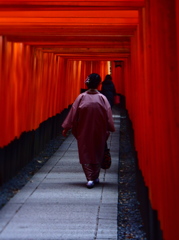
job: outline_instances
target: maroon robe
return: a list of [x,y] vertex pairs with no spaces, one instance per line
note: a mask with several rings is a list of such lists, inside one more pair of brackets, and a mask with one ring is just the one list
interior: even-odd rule
[[72,127],[72,132],[76,139],[77,138],[80,163],[83,164],[100,164],[103,158],[105,145],[107,139],[110,131],[113,132],[115,131],[114,125],[112,117],[112,113],[110,105],[106,97],[97,91],[91,91],[89,90],[79,95],[73,104],[68,115],[62,125],[63,128],[71,129]]

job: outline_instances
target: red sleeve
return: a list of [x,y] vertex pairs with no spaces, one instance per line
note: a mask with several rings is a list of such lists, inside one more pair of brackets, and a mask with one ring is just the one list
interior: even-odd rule
[[71,129],[73,125],[73,124],[76,114],[79,104],[83,95],[84,94],[80,94],[76,99],[73,104],[67,116],[62,125],[63,128],[67,129]]
[[114,122],[113,123],[112,112],[111,107],[106,97],[102,95],[102,96],[104,103],[107,113],[108,125],[108,131],[113,132],[115,131]]

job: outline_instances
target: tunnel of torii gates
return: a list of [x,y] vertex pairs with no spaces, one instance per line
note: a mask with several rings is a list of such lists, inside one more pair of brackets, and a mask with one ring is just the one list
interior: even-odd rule
[[79,94],[81,89],[85,88],[84,81],[88,74],[95,72],[99,73],[103,79],[106,74],[111,74],[118,93],[124,95],[126,100],[126,107],[134,129],[135,148],[145,184],[148,188],[151,205],[157,212],[164,240],[179,239],[179,183],[178,179],[179,163],[179,90],[178,78],[179,68],[179,0],[173,0],[119,0],[105,1],[99,0],[81,1],[63,1],[53,0],[49,1],[37,0],[5,0],[0,2],[0,138],[0,172],[1,184],[18,171],[18,166],[22,165],[18,158],[26,159],[29,155],[35,154],[34,137],[40,140],[42,129],[38,131],[40,125],[50,119],[54,118],[71,104]]

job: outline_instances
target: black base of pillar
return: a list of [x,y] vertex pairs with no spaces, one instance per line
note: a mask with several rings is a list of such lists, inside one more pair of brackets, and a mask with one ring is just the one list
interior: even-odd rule
[[[156,210],[152,209],[152,207],[149,198],[149,192],[148,187],[145,186],[144,180],[141,172],[139,168],[137,166],[137,172],[136,176],[137,182],[137,193],[138,199],[140,203],[140,209],[142,217],[144,224],[144,228],[147,235],[147,239],[150,240],[163,240],[162,231],[160,227],[160,223],[158,218],[158,214]],[[138,165],[137,162],[136,165]]]
[[0,149],[0,186],[12,178],[36,156],[44,149],[46,144],[52,139],[56,137],[61,134],[62,130],[61,125],[68,113],[69,109],[64,109],[61,113],[56,115],[57,116],[52,117],[40,124],[38,129],[27,132],[22,133],[19,139],[15,139],[8,145]]

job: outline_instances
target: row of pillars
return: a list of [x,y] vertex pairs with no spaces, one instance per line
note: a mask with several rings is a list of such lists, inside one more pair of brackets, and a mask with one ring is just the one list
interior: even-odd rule
[[111,63],[108,61],[92,61],[70,60],[56,55],[52,53],[46,53],[41,50],[36,49],[31,46],[21,43],[8,42],[5,37],[0,36],[0,63],[1,68],[0,75],[1,79],[0,98],[0,107],[1,111],[0,126],[0,130],[1,134],[0,143],[1,148],[9,144],[15,138],[19,138],[22,133],[37,129],[41,123],[61,112],[71,104],[79,94],[81,89],[87,88],[84,83],[86,78],[90,73],[95,72],[101,75],[102,80],[111,70]]
[[137,151],[139,162],[139,166],[142,171],[146,185],[149,189],[149,195],[153,210],[157,210],[163,234],[164,240],[177,239],[179,234],[178,221],[179,208],[178,204],[179,198],[179,180],[178,176],[179,162],[179,153],[178,149],[179,137],[179,19],[178,15],[179,9],[179,0],[147,0],[145,8],[140,11],[140,24],[135,36],[132,38],[131,63],[130,61],[132,77],[126,83],[126,104],[133,124],[135,139],[135,146]]

